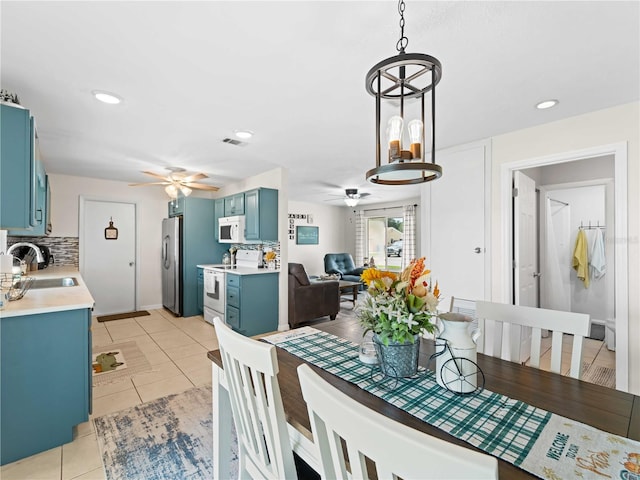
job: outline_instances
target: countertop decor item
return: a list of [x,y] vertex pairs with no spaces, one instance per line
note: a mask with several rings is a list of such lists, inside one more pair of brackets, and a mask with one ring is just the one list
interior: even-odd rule
[[[398,11],[400,15],[400,37],[396,45],[398,54],[383,60],[370,69],[366,76],[366,89],[376,100],[376,167],[366,172],[366,179],[374,184],[393,185],[404,185],[425,183],[439,178],[442,174],[442,168],[435,163],[435,87],[441,79],[442,68],[438,59],[427,54],[405,52],[408,40],[404,33],[405,20],[404,16],[405,4],[404,0],[398,2]],[[414,117],[407,125],[410,146],[408,150],[403,148],[405,117],[409,115]],[[429,110],[429,136],[426,135],[425,113],[427,109],[425,105],[425,95],[431,91]],[[395,110],[399,107],[398,114],[392,115],[386,126],[381,127],[381,117],[389,118],[387,110]],[[388,136],[387,150],[382,148],[381,128],[385,128]],[[430,140],[431,162],[425,161],[426,140]],[[388,163],[383,165],[381,161],[381,152],[388,151]],[[386,108],[384,114],[382,104],[384,99]]]

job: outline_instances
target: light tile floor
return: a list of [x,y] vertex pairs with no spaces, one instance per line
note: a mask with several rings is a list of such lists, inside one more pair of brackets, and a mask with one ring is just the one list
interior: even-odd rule
[[176,318],[166,310],[152,310],[149,316],[132,318],[101,323],[93,319],[92,326],[93,345],[100,346],[134,340],[153,367],[152,371],[135,375],[126,380],[93,388],[93,412],[89,421],[79,425],[75,430],[73,442],[49,450],[1,467],[0,476],[1,480],[104,480],[105,478],[92,419],[107,414],[115,412],[200,385],[211,384],[211,363],[205,352],[218,348],[217,340],[213,326],[205,322],[202,316]]
[[[0,476],[2,480],[105,480],[92,418],[119,411],[158,398],[198,386],[211,383],[211,363],[206,356],[206,352],[218,348],[217,340],[213,326],[205,322],[201,316],[176,318],[164,310],[153,310],[149,316],[100,323],[94,320],[92,325],[93,345],[102,346],[112,343],[134,340],[153,366],[153,371],[135,375],[128,380],[93,388],[93,412],[90,421],[77,426],[72,442],[1,467]],[[585,339],[583,362],[615,368],[615,352],[610,352],[602,341]],[[355,320],[340,326],[336,320],[336,327],[360,330]],[[541,359],[541,368],[549,369],[550,350]],[[563,349],[571,350],[571,337],[565,335]],[[567,374],[569,369],[568,356],[563,365],[563,374]],[[550,337],[543,344],[550,349]]]

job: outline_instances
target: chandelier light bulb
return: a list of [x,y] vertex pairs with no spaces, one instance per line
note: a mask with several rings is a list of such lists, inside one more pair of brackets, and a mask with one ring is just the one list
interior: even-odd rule
[[401,157],[401,141],[404,123],[403,118],[397,115],[393,115],[389,120],[387,129],[387,133],[389,145],[389,154],[390,162]]
[[421,149],[423,138],[423,123],[420,119],[415,119],[410,121],[408,125],[408,130],[410,141],[410,149],[413,159],[420,159],[422,156],[422,147]]

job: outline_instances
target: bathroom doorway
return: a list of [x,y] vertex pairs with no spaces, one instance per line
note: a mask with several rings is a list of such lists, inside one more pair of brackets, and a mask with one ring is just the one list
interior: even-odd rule
[[[591,291],[574,280],[575,274],[569,263],[569,276],[567,281],[566,249],[562,249],[563,261],[556,250],[554,254],[565,267],[555,272],[547,267],[540,280],[541,292],[540,307],[581,311],[587,308],[595,324],[609,326],[610,342],[608,346],[615,348],[615,364],[616,389],[628,391],[628,346],[627,203],[627,145],[622,143],[537,158],[511,162],[501,165],[501,193],[503,205],[507,211],[514,172],[521,171],[535,179],[539,191],[540,232],[539,243],[548,242],[540,251],[540,272],[545,268],[545,264],[552,255],[552,246],[559,250],[562,245],[569,245],[569,262],[572,255],[580,220],[585,230],[600,231],[603,235],[606,263],[606,273],[591,285]],[[550,281],[555,275],[567,294],[552,296],[543,292],[545,282]],[[602,199],[597,219],[593,209],[582,209],[582,204],[591,202],[591,195]],[[512,238],[513,232],[512,222],[507,218],[502,225],[504,238]],[[559,238],[550,245],[546,237],[551,233],[547,227],[547,214],[551,217],[548,225],[554,225],[553,231]],[[505,276],[513,278],[512,269],[505,266]],[[559,308],[563,301],[566,307]]]

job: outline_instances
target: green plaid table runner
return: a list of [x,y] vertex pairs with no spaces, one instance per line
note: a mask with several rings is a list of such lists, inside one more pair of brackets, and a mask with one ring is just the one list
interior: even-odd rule
[[373,382],[371,366],[361,363],[358,356],[358,345],[345,339],[308,327],[265,338],[264,339],[316,366],[352,383],[420,419],[496,457],[513,464],[541,478],[549,479],[590,478],[618,478],[626,480],[640,480],[640,475],[633,471],[632,461],[640,457],[640,443],[607,433],[499,394],[484,390],[475,396],[458,396],[444,389],[436,383],[435,374],[429,370],[417,378],[399,378],[394,388],[385,387],[385,383]]

